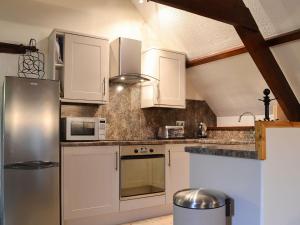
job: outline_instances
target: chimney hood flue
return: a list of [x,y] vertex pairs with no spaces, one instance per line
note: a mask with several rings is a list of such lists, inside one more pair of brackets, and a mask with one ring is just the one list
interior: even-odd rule
[[111,42],[110,47],[110,82],[114,83],[133,84],[152,80],[156,78],[141,73],[141,54],[142,44],[140,41],[126,38],[119,38]]

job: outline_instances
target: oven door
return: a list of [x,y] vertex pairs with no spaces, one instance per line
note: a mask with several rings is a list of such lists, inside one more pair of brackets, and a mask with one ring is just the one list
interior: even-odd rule
[[76,117],[72,118],[67,118],[67,126],[66,128],[67,130],[66,135],[67,133],[66,139],[69,140],[98,140],[99,138],[99,121],[95,118],[83,118]]
[[165,195],[165,154],[153,154],[151,155],[135,155],[121,156],[120,165],[121,163],[120,186],[120,200],[126,200],[160,195]]

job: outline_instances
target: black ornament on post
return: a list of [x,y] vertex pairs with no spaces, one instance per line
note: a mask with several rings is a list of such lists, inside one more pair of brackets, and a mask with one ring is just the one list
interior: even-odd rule
[[270,117],[269,108],[270,104],[273,100],[277,100],[275,99],[270,99],[269,94],[270,96],[270,92],[271,93],[269,89],[265,89],[263,92],[264,96],[265,95],[263,99],[260,99],[258,100],[264,102],[265,110],[265,116],[264,121],[270,121]]

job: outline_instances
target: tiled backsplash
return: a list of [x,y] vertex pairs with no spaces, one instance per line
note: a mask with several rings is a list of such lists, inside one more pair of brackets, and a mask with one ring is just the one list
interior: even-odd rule
[[109,104],[100,106],[92,105],[62,105],[62,116],[94,116],[105,117],[107,120],[107,139],[112,140],[137,140],[152,139],[157,137],[158,128],[165,125],[175,125],[176,121],[185,121],[185,127],[186,137],[191,138],[195,137],[198,126],[200,122],[204,122],[209,126],[216,126],[216,116],[205,101],[187,100],[187,105],[186,109],[175,109],[157,108],[141,109],[140,96],[140,85],[134,85],[126,88],[120,92],[117,91],[117,85],[111,85],[110,90],[110,100]]

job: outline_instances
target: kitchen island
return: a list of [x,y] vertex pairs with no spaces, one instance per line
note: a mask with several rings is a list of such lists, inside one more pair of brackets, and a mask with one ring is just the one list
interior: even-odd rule
[[[185,147],[185,151],[190,153],[190,183],[192,188],[207,188],[219,190],[224,192],[234,199],[235,211],[232,221],[232,225],[298,225],[300,220],[300,213],[298,205],[300,198],[297,194],[300,188],[299,164],[300,154],[299,147],[300,127],[300,123],[260,122],[259,126],[265,128],[261,131],[257,132],[257,151],[248,152],[252,157],[245,157],[245,145],[240,146],[236,145],[237,153],[230,149],[223,149],[230,147],[222,145]],[[258,158],[253,158],[253,153],[258,154]]]

